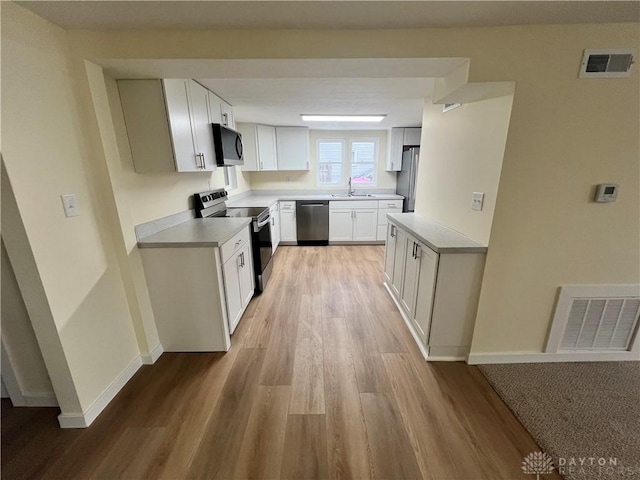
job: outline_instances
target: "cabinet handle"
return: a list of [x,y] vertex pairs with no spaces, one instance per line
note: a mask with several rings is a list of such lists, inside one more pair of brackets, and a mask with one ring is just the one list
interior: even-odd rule
[[307,166],[307,170],[311,169],[310,168],[309,161],[306,162]]
[[395,237],[395,226],[393,225],[391,225],[391,228],[390,235],[392,238]]
[[260,169],[263,170],[264,169],[263,164],[262,160],[261,162],[260,160]]
[[235,244],[234,249],[237,249],[241,242],[242,242],[242,238],[241,240],[238,240]]
[[224,126],[228,126],[228,115],[227,113],[223,113],[222,116],[222,123]]
[[275,226],[275,218],[271,218],[271,225],[274,226]]
[[389,208],[396,208],[395,204],[387,204]]
[[238,257],[240,260],[240,268],[244,268],[245,263],[244,262],[244,252],[242,252]]

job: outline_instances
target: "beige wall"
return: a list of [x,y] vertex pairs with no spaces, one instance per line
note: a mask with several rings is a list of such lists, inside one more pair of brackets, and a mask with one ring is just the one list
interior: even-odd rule
[[[310,140],[310,170],[299,172],[292,171],[282,172],[247,172],[249,175],[251,188],[255,190],[306,189],[304,190],[321,188],[326,191],[327,187],[318,187],[317,182],[318,167],[317,154],[317,139],[332,138],[376,138],[378,142],[378,158],[377,185],[370,189],[395,189],[396,183],[396,173],[385,171],[388,156],[387,145],[387,138],[388,134],[386,130],[346,131],[316,130],[310,130],[309,134]],[[336,190],[344,190],[346,187],[337,187]]]
[[[97,202],[91,162],[93,158],[74,88],[76,82],[71,67],[66,35],[63,30],[14,5],[2,5],[2,85],[3,89],[2,120],[2,154],[19,213],[57,333],[75,390],[69,402],[59,401],[64,413],[80,413],[72,403],[74,394],[84,412],[139,354],[110,235],[105,225],[105,213]],[[60,198],[62,193],[76,193],[81,214],[77,217],[64,218]],[[6,241],[7,251],[12,261],[18,249],[27,247]],[[62,388],[51,374],[57,392]],[[66,368],[60,362],[56,368]]]
[[[415,212],[455,229],[483,245],[488,245],[496,201],[513,97],[512,95],[466,104],[443,114],[443,106],[426,101],[423,116],[421,146],[417,183]],[[471,210],[471,200],[473,191],[485,193],[482,212]]]
[[20,291],[3,242],[2,241],[0,262],[1,270],[1,303],[2,343],[7,352],[13,372],[23,396],[35,397],[55,394],[38,344]]

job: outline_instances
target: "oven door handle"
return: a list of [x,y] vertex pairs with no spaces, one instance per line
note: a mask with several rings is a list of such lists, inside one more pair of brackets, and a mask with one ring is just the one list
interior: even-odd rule
[[267,217],[265,220],[259,223],[257,223],[257,228],[259,229],[261,228],[270,222],[270,217]]

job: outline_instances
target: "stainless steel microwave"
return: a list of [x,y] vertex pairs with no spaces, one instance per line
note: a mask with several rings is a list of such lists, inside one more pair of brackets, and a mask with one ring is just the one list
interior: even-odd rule
[[214,141],[214,147],[217,166],[235,166],[244,164],[242,137],[240,133],[221,124],[215,123],[212,124]]

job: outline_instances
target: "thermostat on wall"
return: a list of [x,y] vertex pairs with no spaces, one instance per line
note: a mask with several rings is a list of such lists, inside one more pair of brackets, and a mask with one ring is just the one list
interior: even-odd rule
[[619,188],[619,185],[615,184],[599,184],[597,187],[595,201],[599,203],[615,202],[616,200]]

